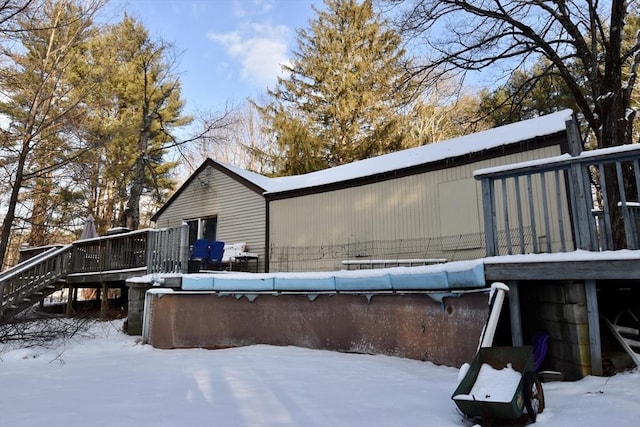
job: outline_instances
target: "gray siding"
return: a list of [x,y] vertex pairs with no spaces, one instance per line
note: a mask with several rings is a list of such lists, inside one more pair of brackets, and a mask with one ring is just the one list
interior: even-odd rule
[[482,229],[483,224],[480,183],[473,178],[473,170],[558,155],[561,148],[553,146],[481,161],[471,164],[344,189],[280,200],[270,201],[270,271],[334,270],[342,268],[341,261],[347,258],[363,257],[372,258],[445,258],[449,260],[468,259],[484,256]]
[[258,194],[232,178],[210,166],[203,169],[182,191],[179,195],[158,217],[156,223],[157,227],[164,227],[180,225],[183,221],[198,218],[217,216],[217,239],[229,243],[246,242],[249,251],[259,253],[259,271],[264,271],[265,253],[266,204],[263,196]]

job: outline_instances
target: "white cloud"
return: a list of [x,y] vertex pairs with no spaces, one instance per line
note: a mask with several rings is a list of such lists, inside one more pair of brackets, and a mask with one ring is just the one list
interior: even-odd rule
[[208,38],[223,47],[230,59],[239,64],[239,77],[246,82],[259,87],[272,86],[281,72],[281,65],[288,63],[288,40],[292,32],[287,26],[281,25],[274,26],[266,23],[249,23],[231,32],[225,33],[209,33]]
[[246,0],[233,0],[231,5],[234,16],[241,18],[245,17],[249,15],[257,15],[267,13],[271,11],[274,7],[273,0],[251,0],[247,2]]

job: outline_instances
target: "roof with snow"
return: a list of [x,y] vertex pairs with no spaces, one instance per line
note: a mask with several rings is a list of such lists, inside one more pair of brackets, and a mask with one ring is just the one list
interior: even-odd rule
[[267,194],[283,192],[331,184],[394,171],[462,156],[469,155],[491,149],[566,131],[566,121],[571,119],[573,112],[569,110],[564,110],[556,113],[499,127],[476,133],[452,139],[392,153],[306,174],[275,178],[271,178],[264,188]]
[[232,177],[260,194],[273,197],[279,194],[305,190],[383,175],[465,156],[469,157],[475,154],[539,138],[566,132],[566,122],[572,118],[573,110],[563,110],[555,113],[503,126],[456,138],[375,157],[327,169],[299,175],[271,178],[211,159],[207,159],[152,218],[153,221],[176,197],[191,180],[207,166],[211,166]]

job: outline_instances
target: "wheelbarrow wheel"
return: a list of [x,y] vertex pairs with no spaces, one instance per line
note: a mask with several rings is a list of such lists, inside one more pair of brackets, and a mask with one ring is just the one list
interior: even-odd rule
[[524,373],[523,382],[524,404],[530,420],[535,424],[536,418],[538,413],[542,413],[544,409],[544,395],[542,385],[538,376],[535,372],[527,371]]

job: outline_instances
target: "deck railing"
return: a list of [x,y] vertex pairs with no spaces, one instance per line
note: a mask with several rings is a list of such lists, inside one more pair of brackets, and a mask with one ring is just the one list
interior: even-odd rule
[[[555,157],[501,167],[478,170],[473,176],[481,181],[487,256],[548,252],[564,252],[580,249],[595,251],[615,249],[640,249],[640,211],[637,190],[640,186],[640,144],[636,144],[583,152],[573,156],[567,154]],[[498,239],[498,235],[504,235],[505,239]]]
[[77,241],[73,243],[72,268],[72,273],[89,273],[115,271],[146,267],[147,242],[150,231],[145,229],[126,233]]
[[148,235],[147,246],[147,257],[146,264],[148,273],[166,273],[170,272],[187,273],[188,269],[189,248],[188,237],[188,226],[185,222],[182,226],[152,230]]
[[32,258],[0,274],[0,321],[5,310],[9,308],[17,308],[26,298],[31,296],[35,293],[40,292],[47,286],[52,285],[67,274],[69,269],[72,246],[70,245],[64,247],[52,248],[35,256]]
[[22,251],[25,258],[29,253],[34,255],[6,271],[0,273],[0,323],[9,319],[5,314],[27,308],[37,294],[41,300],[46,288],[60,287],[63,279],[68,279],[73,274],[86,274],[90,277],[104,273],[124,273],[115,277],[127,277],[133,269],[135,274],[156,273],[187,273],[189,252],[188,241],[188,226],[185,224],[178,227],[159,229],[148,229],[108,236],[76,241],[69,245],[61,247],[56,246],[30,249]]
[[73,242],[72,273],[79,273],[113,272],[117,271],[146,268],[147,273],[186,272],[189,253],[188,242],[188,225],[159,229],[146,229],[109,236],[105,236]]

